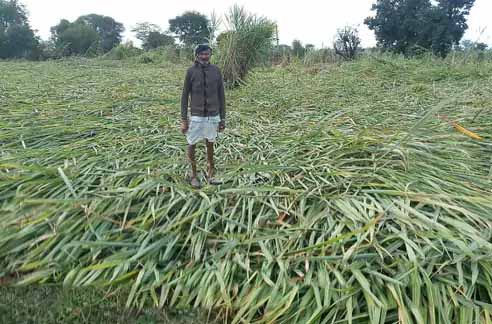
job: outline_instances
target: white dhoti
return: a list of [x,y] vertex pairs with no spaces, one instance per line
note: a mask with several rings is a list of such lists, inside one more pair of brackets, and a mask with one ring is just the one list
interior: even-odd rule
[[215,116],[205,117],[195,116],[191,116],[188,130],[186,134],[186,138],[189,145],[193,145],[206,138],[210,142],[215,142],[217,137],[220,120],[220,116]]

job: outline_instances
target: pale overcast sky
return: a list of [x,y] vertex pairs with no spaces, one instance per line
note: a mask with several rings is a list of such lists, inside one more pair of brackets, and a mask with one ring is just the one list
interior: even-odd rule
[[[130,30],[136,23],[146,21],[160,25],[164,30],[168,28],[168,20],[188,10],[196,10],[207,15],[214,11],[220,15],[225,14],[233,4],[243,5],[248,11],[265,16],[278,23],[280,43],[290,44],[293,39],[300,39],[304,44],[311,43],[318,47],[323,46],[330,46],[337,28],[346,25],[358,26],[363,40],[363,46],[371,46],[375,44],[374,34],[363,25],[364,17],[371,15],[370,7],[376,0],[313,0],[295,1],[239,0],[232,1],[222,0],[207,1],[201,0],[175,1],[141,0],[136,1],[130,0],[125,1],[119,0],[21,0],[26,6],[30,14],[30,20],[33,27],[43,39],[48,39],[50,35],[50,27],[57,24],[61,18],[65,18],[71,21],[84,14],[95,13],[110,16],[125,25],[125,40],[134,39]],[[468,21],[469,27],[464,39],[478,40],[492,45],[492,0],[477,0]]]

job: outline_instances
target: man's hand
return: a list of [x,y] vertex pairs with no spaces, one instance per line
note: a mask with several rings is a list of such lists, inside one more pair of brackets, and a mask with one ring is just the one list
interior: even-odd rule
[[182,134],[186,134],[188,131],[189,126],[188,124],[188,120],[182,120],[181,123],[181,130]]
[[219,127],[218,128],[219,132],[223,132],[225,129],[225,120],[221,120],[219,123]]

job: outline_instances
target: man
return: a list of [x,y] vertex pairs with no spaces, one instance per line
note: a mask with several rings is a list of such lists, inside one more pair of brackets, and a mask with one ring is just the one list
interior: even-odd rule
[[[207,180],[209,184],[218,184],[222,183],[214,178],[215,167],[214,166],[214,143],[217,137],[217,132],[223,132],[225,129],[225,99],[223,79],[220,69],[215,65],[209,63],[212,50],[207,44],[199,45],[195,48],[195,63],[187,70],[185,78],[181,101],[181,132],[186,135],[188,146],[188,158],[191,164],[191,184],[193,188],[200,188],[200,183],[197,177],[197,169],[195,157],[195,152],[196,144],[203,139],[206,142],[208,167],[207,172]],[[188,118],[188,106],[190,93],[191,95],[191,118]]]

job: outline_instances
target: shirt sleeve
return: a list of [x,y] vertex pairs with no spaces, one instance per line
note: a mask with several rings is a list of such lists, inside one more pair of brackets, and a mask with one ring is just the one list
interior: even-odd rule
[[219,101],[219,108],[220,118],[221,120],[225,120],[226,116],[225,101],[225,97],[224,86],[223,77],[221,72],[220,70],[218,71],[219,75],[218,93]]
[[187,120],[188,118],[188,111],[189,95],[191,91],[191,72],[189,69],[186,74],[184,83],[183,88],[181,100],[181,116],[182,120]]

